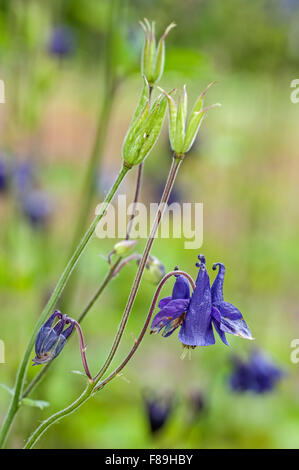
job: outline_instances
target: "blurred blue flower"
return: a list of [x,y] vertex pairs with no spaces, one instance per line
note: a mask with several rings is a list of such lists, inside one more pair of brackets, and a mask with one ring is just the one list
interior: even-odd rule
[[[68,315],[63,315],[57,309],[39,330],[35,344],[35,350],[36,356],[33,360],[33,365],[42,364],[49,362],[58,356],[66,343],[66,341],[74,329],[74,324],[71,319],[66,316]],[[53,325],[57,317],[58,321]],[[71,324],[66,328],[64,327],[68,324]]]
[[189,394],[188,399],[192,412],[193,418],[197,418],[204,411],[206,407],[206,400],[201,390],[197,389],[193,389]]
[[31,190],[28,194],[24,195],[24,199],[21,201],[23,212],[26,217],[33,227],[44,227],[49,220],[50,215],[52,211],[52,207],[51,202],[47,194],[40,190]]
[[168,419],[170,415],[173,408],[172,397],[168,395],[162,395],[158,396],[157,393],[155,396],[149,397],[145,397],[145,405],[148,419],[150,427],[151,433],[154,434],[164,426]]
[[253,351],[247,362],[235,357],[232,361],[233,365],[233,371],[229,379],[230,386],[233,390],[241,393],[249,391],[259,394],[267,393],[273,390],[278,382],[285,374],[283,370],[279,368],[263,353],[259,351]]
[[205,257],[202,255],[197,256],[201,262],[197,264],[199,271],[196,282],[196,287],[190,299],[187,289],[187,281],[182,275],[177,278],[173,289],[172,296],[161,299],[159,306],[160,310],[154,318],[151,327],[151,333],[158,333],[164,328],[163,336],[167,337],[177,328],[181,326],[178,338],[184,346],[193,348],[197,346],[206,346],[215,344],[215,339],[213,330],[213,326],[223,342],[227,345],[229,344],[225,334],[228,333],[248,339],[253,339],[250,331],[240,311],[233,305],[223,300],[223,285],[225,270],[224,264],[218,263],[214,264],[213,269],[220,268],[211,289],[209,277],[205,264]]
[[21,198],[33,188],[35,184],[36,175],[35,174],[35,170],[32,162],[28,160],[29,161],[23,161],[16,166],[13,171],[13,182],[16,188],[17,193],[21,196]]
[[68,56],[73,53],[75,46],[75,40],[73,31],[69,27],[64,25],[60,25],[55,27],[52,31],[49,43],[49,52],[52,54],[62,58]]
[[6,164],[3,159],[0,159],[0,193],[4,193],[6,191],[8,184],[8,173]]

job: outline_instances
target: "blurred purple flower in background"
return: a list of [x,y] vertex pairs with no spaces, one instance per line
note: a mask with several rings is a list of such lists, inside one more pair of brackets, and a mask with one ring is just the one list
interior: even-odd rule
[[176,281],[174,287],[171,297],[167,297],[160,300],[159,305],[160,310],[154,318],[151,327],[151,333],[158,333],[164,328],[163,336],[167,337],[177,328],[181,326],[178,338],[184,346],[193,348],[197,346],[206,346],[215,344],[215,339],[213,329],[213,325],[224,344],[229,345],[225,333],[228,333],[248,339],[253,339],[250,331],[240,311],[233,305],[223,300],[223,285],[225,270],[224,264],[218,263],[214,264],[213,269],[216,269],[219,265],[219,270],[211,289],[209,276],[206,269],[204,255],[198,255],[200,262],[196,264],[199,269],[195,289],[191,297],[187,290],[187,282],[184,276],[179,276]]
[[151,396],[146,396],[144,399],[145,406],[151,433],[154,434],[158,431],[163,428],[172,412],[173,406],[173,401],[172,397],[168,394],[154,394]]
[[12,177],[13,179],[13,183],[19,196],[23,197],[26,194],[33,188],[36,182],[36,178],[35,169],[33,164],[30,160],[26,160],[21,162],[16,165],[13,171]]
[[52,205],[48,195],[44,191],[38,190],[33,190],[26,194],[23,200],[21,203],[22,209],[25,216],[33,227],[44,227],[49,221],[50,216],[52,212]]
[[284,371],[276,366],[266,354],[256,350],[251,353],[251,355],[248,360],[244,361],[239,358],[235,357],[232,359],[233,371],[229,379],[230,386],[234,391],[242,393],[249,391],[259,394],[267,393],[273,390],[278,382],[285,375]]
[[6,191],[8,184],[8,171],[6,163],[3,158],[2,159],[0,154],[0,193],[4,193]]
[[204,396],[201,390],[195,389],[189,393],[188,399],[192,413],[192,418],[196,418],[205,410],[206,406],[206,401]]
[[70,55],[74,52],[75,46],[75,39],[74,34],[71,28],[64,25],[60,25],[55,27],[52,31],[50,39],[48,48],[50,53],[61,58],[66,57]]

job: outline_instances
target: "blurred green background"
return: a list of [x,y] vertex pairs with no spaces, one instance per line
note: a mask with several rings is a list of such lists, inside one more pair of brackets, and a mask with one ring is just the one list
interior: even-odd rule
[[[6,103],[0,105],[1,158],[12,171],[24,163],[33,169],[36,188],[44,194],[49,205],[49,221],[41,227],[32,224],[24,212],[16,180],[0,193],[1,240],[0,251],[1,320],[0,337],[5,343],[6,364],[0,364],[0,381],[12,387],[18,365],[34,324],[65,264],[82,202],[84,177],[98,127],[102,130],[98,154],[100,158],[92,177],[94,191],[89,220],[119,169],[121,146],[139,95],[141,80],[139,63],[144,37],[138,21],[145,17],[156,21],[158,36],[172,20],[178,25],[167,37],[165,72],[159,85],[166,89],[188,85],[190,104],[213,79],[220,82],[208,92],[206,103],[222,102],[222,107],[210,112],[205,120],[195,145],[182,166],[175,188],[175,200],[204,203],[204,242],[201,250],[184,250],[184,239],[156,240],[152,253],[163,262],[167,271],[177,265],[196,277],[195,262],[199,251],[206,255],[209,271],[213,262],[222,261],[226,266],[225,297],[240,308],[255,338],[255,344],[270,355],[288,374],[273,392],[267,395],[237,394],[228,389],[227,378],[231,353],[248,356],[252,343],[230,336],[230,349],[217,340],[215,346],[195,349],[190,360],[180,360],[182,350],[176,333],[167,339],[147,334],[139,351],[124,370],[125,380],[118,377],[77,412],[51,428],[38,443],[39,448],[255,448],[299,447],[299,366],[290,362],[291,340],[299,336],[298,305],[299,228],[298,194],[298,106],[290,101],[290,82],[298,77],[299,55],[299,0],[190,0],[76,1],[0,0],[0,78],[5,81]],[[77,340],[74,336],[32,397],[51,402],[44,410],[24,406],[18,415],[9,438],[9,447],[22,447],[30,432],[46,417],[68,404],[80,394],[84,385],[84,378],[71,372],[82,369]],[[136,271],[135,264],[126,267],[109,286],[83,323],[90,366],[94,372],[101,366],[108,352]],[[68,303],[68,315],[77,317],[107,272],[106,256],[116,240],[100,240],[94,237],[77,267],[75,288]],[[158,201],[168,170],[171,156],[166,124],[160,140],[145,164],[141,200],[146,203]],[[138,336],[156,287],[143,280],[118,354],[113,364],[117,365],[133,343],[132,333]],[[174,394],[175,406],[164,428],[153,436],[150,432],[143,397],[144,390]],[[199,416],[192,414],[188,397],[193,390],[200,390],[205,398],[206,412]],[[67,53],[57,53],[51,45],[56,28],[67,35]],[[135,169],[119,190],[133,198],[136,174]],[[0,420],[4,417],[10,396],[0,387]],[[29,367],[29,378],[33,377],[38,368]],[[172,282],[162,291],[168,296]],[[138,251],[142,250],[145,240],[139,240]]]

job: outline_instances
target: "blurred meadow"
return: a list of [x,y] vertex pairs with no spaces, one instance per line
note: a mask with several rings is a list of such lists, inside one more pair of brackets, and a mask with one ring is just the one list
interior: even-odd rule
[[[39,448],[288,448],[299,446],[299,366],[291,362],[291,341],[299,336],[298,277],[299,255],[298,124],[299,106],[290,101],[290,82],[298,77],[299,57],[299,0],[184,0],[88,0],[82,1],[0,0],[0,77],[5,83],[5,104],[0,104],[0,287],[1,291],[0,338],[5,344],[5,363],[0,365],[0,382],[12,388],[16,372],[35,322],[60,275],[70,253],[83,199],[90,192],[91,203],[85,224],[92,219],[96,205],[103,200],[120,167],[122,144],[141,90],[140,57],[145,35],[137,22],[145,17],[155,21],[159,38],[170,21],[178,25],[167,36],[165,71],[159,85],[167,90],[187,84],[190,104],[212,80],[219,81],[206,95],[206,105],[220,101],[222,107],[210,111],[204,121],[197,140],[182,166],[173,193],[173,200],[180,202],[204,202],[204,242],[199,250],[184,250],[184,239],[157,239],[151,253],[162,261],[167,273],[177,265],[195,278],[197,254],[203,252],[213,281],[212,263],[220,261],[226,265],[225,297],[243,313],[255,339],[253,343],[230,335],[228,348],[217,337],[215,346],[196,348],[189,359],[181,360],[182,348],[175,333],[169,338],[147,334],[139,350],[122,373],[75,413],[49,429],[37,444]],[[22,447],[25,439],[42,420],[73,401],[83,390],[85,379],[71,371],[82,370],[77,338],[73,337],[31,397],[48,401],[51,405],[43,410],[25,405],[18,414],[8,440],[8,447]],[[136,263],[125,267],[109,285],[82,323],[90,366],[94,372],[102,365],[108,353],[136,272]],[[64,300],[68,315],[77,318],[109,269],[105,258],[117,240],[93,237],[77,266],[69,288],[58,304],[62,310]],[[229,387],[230,360],[233,354],[246,359],[254,347],[266,352],[286,374],[269,394],[238,393]],[[141,199],[146,204],[159,201],[171,158],[166,122],[160,139],[145,162]],[[111,370],[121,361],[141,329],[156,287],[143,279],[127,328]],[[172,396],[172,408],[165,425],[151,433],[145,394]],[[134,198],[136,167],[122,185],[118,193]],[[10,398],[8,391],[0,387],[0,422],[4,418]],[[98,157],[88,181],[92,188],[85,186],[88,163],[94,148]],[[191,397],[197,393],[203,398],[203,408],[195,410]],[[29,367],[28,378],[33,378],[41,366]],[[163,289],[163,296],[171,294],[172,281]],[[34,188],[29,197],[23,191],[27,183]],[[140,253],[146,241],[141,239],[136,247]]]

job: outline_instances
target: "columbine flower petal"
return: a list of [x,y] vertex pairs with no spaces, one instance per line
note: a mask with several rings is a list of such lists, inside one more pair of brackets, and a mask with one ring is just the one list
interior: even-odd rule
[[179,317],[184,314],[188,307],[189,299],[176,299],[168,302],[166,306],[161,310],[157,314],[154,318],[151,327],[151,333],[158,333],[165,327],[167,327],[167,331],[163,333],[163,337],[165,333],[168,337],[181,323],[182,319],[179,321]]
[[179,333],[179,340],[186,346],[205,346],[215,344],[215,339],[212,327],[212,318],[211,314],[212,306],[210,284],[209,277],[206,269],[204,256],[200,255],[199,258],[202,264],[197,264],[199,271],[196,282],[196,287],[193,293],[188,310]]
[[158,333],[165,327],[163,334],[166,337],[173,333],[173,331],[181,325],[190,301],[190,291],[187,279],[182,275],[177,275],[175,283],[172,292],[172,296],[165,297],[160,300],[159,305],[160,310],[154,318],[151,327],[151,333]]
[[223,301],[223,287],[225,272],[225,268],[224,264],[220,263],[215,263],[213,266],[213,270],[217,270],[216,269],[218,265],[219,269],[216,277],[211,288],[211,292],[212,300],[213,304],[216,303]]
[[223,300],[223,288],[225,272],[225,266],[221,263],[215,263],[213,266],[214,271],[219,266],[218,272],[211,289],[212,303],[219,313],[220,313],[221,319],[216,319],[213,323],[220,337],[225,344],[228,344],[224,340],[223,336],[218,332],[221,331],[248,339],[253,339],[250,331],[240,311],[234,305]]
[[220,325],[221,327],[221,317],[220,313],[217,309],[217,308],[213,306],[212,309],[212,322],[214,327],[223,343],[229,346],[229,344],[226,337],[225,332],[221,330]]
[[173,299],[190,299],[190,292],[189,283],[185,276],[181,275],[178,275],[175,282],[173,289],[172,296]]
[[252,336],[250,331],[246,323],[243,319],[236,320],[232,320],[226,317],[221,316],[221,318],[220,329],[225,332],[228,333],[247,339],[251,340],[255,339]]

